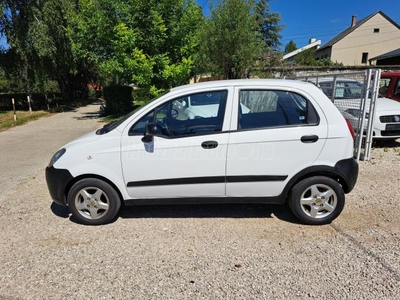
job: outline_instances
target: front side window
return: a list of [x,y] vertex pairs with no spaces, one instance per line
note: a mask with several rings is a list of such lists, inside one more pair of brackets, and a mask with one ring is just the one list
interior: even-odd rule
[[159,136],[168,137],[174,137],[190,135],[207,134],[221,132],[223,124],[227,95],[227,91],[209,91],[211,92],[198,93],[189,95],[169,101],[163,104],[143,117],[130,128],[129,135],[143,135],[145,130],[145,124],[149,122],[155,122],[157,126]]
[[131,127],[129,131],[129,135],[143,135],[145,132],[145,127],[147,123],[152,122],[153,122],[154,118],[154,110],[152,110],[143,117],[137,122],[136,122],[134,126]]
[[240,108],[239,106],[238,129],[252,129],[282,126],[317,124],[318,122],[318,117],[315,110],[306,98],[300,95],[292,92],[282,91],[252,90],[243,90],[239,92]]

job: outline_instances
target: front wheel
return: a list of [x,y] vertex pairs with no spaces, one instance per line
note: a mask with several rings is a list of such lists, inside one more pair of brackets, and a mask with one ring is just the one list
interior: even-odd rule
[[117,214],[121,205],[121,201],[119,195],[112,186],[103,180],[92,178],[87,178],[79,181],[74,184],[68,194],[68,206],[73,216],[81,223],[89,225],[99,225],[111,222]]
[[289,206],[297,218],[306,224],[313,225],[319,225],[331,223],[340,214],[344,207],[345,201],[345,196],[341,185],[336,181],[328,177],[320,176],[316,176],[302,180],[293,187],[289,196]]

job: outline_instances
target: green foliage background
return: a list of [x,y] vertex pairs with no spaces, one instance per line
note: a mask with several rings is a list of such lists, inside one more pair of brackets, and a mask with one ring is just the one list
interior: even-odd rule
[[88,97],[90,87],[103,87],[116,84],[134,86],[140,101],[154,97],[174,86],[187,83],[194,75],[205,74],[224,75],[224,78],[237,78],[248,77],[256,61],[269,57],[272,50],[276,52],[280,44],[280,32],[282,28],[279,14],[269,11],[268,0],[222,0],[211,6],[210,16],[204,16],[201,7],[192,0],[0,0],[0,7],[2,11],[0,18],[0,32],[6,36],[10,48],[2,50],[0,54],[0,92],[24,92],[29,95],[38,92],[44,93],[59,92],[65,101]]

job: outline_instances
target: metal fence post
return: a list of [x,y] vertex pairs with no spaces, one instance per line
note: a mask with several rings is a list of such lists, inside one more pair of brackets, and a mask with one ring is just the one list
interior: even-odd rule
[[14,115],[13,114],[14,118],[14,121],[18,120],[17,119],[16,110],[15,106],[15,102],[14,98],[12,98],[12,102]]
[[28,95],[27,94],[27,99],[30,113],[32,114],[31,99],[32,98]]
[[374,77],[371,96],[371,100],[369,110],[370,118],[369,118],[367,134],[366,140],[365,153],[365,160],[369,160],[370,158],[372,145],[373,133],[373,120],[375,120],[376,116],[376,102],[379,95],[379,88],[381,73],[381,69],[375,69],[373,70],[374,74]]
[[[368,69],[367,72],[365,79],[364,77],[363,91],[363,95],[361,99],[361,107],[360,105],[361,113],[361,121],[359,117],[359,138],[357,148],[357,160],[361,159],[360,158],[361,151],[362,145],[362,141],[364,134],[364,125],[366,117],[367,104],[369,93],[370,84],[371,72],[372,74],[371,69]],[[367,126],[365,142],[366,146],[368,142],[367,140],[367,136],[369,136],[369,127]],[[371,114],[368,119],[368,125],[371,121],[372,124],[371,116]],[[365,161],[365,148],[364,150],[364,157],[361,158]]]
[[333,104],[334,102],[335,104],[336,89],[337,75],[334,75],[333,81],[332,94],[331,99]]

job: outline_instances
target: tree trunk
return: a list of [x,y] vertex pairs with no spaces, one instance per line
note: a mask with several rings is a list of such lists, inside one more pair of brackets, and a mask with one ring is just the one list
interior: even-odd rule
[[[23,82],[25,91],[31,102],[32,100],[32,95],[30,86],[28,73],[29,67],[28,61],[27,60],[25,56],[23,59],[23,70],[22,74],[23,78]],[[31,103],[27,102],[29,108],[31,111]],[[28,97],[27,100],[28,102]]]
[[62,98],[65,103],[69,103],[72,102],[73,98],[73,95],[72,90],[69,83],[68,84],[68,80],[64,78],[57,78],[57,81],[60,89],[61,95]]

